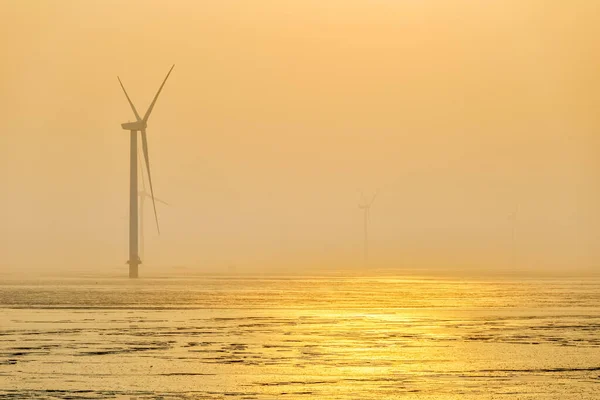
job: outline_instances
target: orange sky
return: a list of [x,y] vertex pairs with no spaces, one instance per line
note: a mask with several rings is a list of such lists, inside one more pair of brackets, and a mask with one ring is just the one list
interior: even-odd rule
[[597,1],[357,0],[220,1],[186,1],[1,1],[0,47],[4,55],[0,68],[0,179],[1,185],[0,266],[120,266],[127,258],[128,166],[128,135],[119,124],[134,119],[116,79],[119,74],[138,109],[144,111],[171,64],[177,64],[151,117],[148,132],[156,195],[172,203],[171,207],[159,206],[162,236],[151,229],[151,214],[147,212],[147,263],[155,265],[240,266],[353,265],[361,260],[362,223],[358,190],[382,190],[372,210],[371,243],[373,265],[499,268],[510,260],[510,225],[506,217],[519,203],[519,264],[524,268],[590,269],[600,260],[599,178],[600,72],[600,5]]

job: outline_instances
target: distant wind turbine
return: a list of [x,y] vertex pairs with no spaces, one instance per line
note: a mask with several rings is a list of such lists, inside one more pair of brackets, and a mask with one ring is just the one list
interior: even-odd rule
[[150,188],[150,195],[153,201],[154,214],[158,232],[160,233],[151,176],[146,131],[148,119],[154,107],[158,97],[168,78],[174,67],[174,64],[169,71],[150,105],[143,118],[140,117],[135,107],[127,93],[119,77],[118,78],[120,84],[136,118],[136,122],[129,122],[121,124],[122,129],[130,131],[130,191],[129,230],[129,259],[127,262],[129,265],[129,278],[138,278],[138,267],[141,262],[138,251],[138,198],[137,153],[138,153],[137,138],[138,131],[141,132],[142,145]]
[[364,210],[364,264],[367,265],[368,261],[368,224],[370,220],[370,208],[376,198],[378,193],[376,192],[374,196],[372,197],[370,201],[366,198],[363,192],[361,192],[361,198],[360,202],[358,206],[359,208]]

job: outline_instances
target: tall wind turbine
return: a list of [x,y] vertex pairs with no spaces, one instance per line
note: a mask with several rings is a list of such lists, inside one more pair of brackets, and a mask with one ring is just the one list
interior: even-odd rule
[[154,107],[158,97],[170,74],[174,67],[174,64],[169,71],[145,114],[143,118],[140,117],[134,105],[128,95],[119,77],[118,78],[120,84],[136,118],[136,122],[129,122],[121,124],[123,129],[130,131],[130,200],[129,223],[129,259],[127,262],[129,265],[129,278],[138,278],[138,266],[142,263],[138,251],[138,187],[137,164],[138,142],[137,140],[138,132],[141,132],[142,145],[150,188],[150,194],[152,198],[155,218],[158,232],[160,233],[154,198],[152,181],[151,177],[146,130],[149,117]]
[[146,190],[145,181],[144,170],[140,154],[138,151],[138,156],[140,156],[140,169],[142,176],[142,190],[138,191],[139,201],[139,230],[140,240],[139,242],[140,246],[140,250],[139,252],[140,258],[144,258],[145,252],[144,222],[145,218],[144,206],[146,199],[152,198],[157,202],[167,205],[169,205],[168,203],[156,197],[153,198],[149,192]]
[[377,196],[377,191],[370,201],[365,197],[364,193],[361,192],[361,198],[360,202],[358,206],[359,208],[364,210],[364,264],[367,265],[368,259],[368,223],[370,219],[370,208]]

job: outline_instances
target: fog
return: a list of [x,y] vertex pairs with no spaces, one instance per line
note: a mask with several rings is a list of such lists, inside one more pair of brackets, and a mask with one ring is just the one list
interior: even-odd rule
[[[493,271],[552,271],[578,273],[597,270],[600,259],[599,237],[600,61],[600,5],[595,1],[358,0],[218,1],[1,1],[0,126],[0,268],[7,271],[97,270],[127,274],[129,135],[119,124],[135,119],[116,79],[119,75],[141,114],[145,111],[171,64],[176,64],[147,125],[155,194],[171,206],[157,205],[162,235],[156,234],[151,208],[146,206],[144,267],[167,273],[181,267],[202,271],[220,271],[234,265],[241,271],[321,271],[339,268],[362,268],[363,215],[358,206],[361,194],[380,192],[371,209],[369,268],[390,268]],[[512,258],[512,222],[508,216],[517,209],[515,262]]]

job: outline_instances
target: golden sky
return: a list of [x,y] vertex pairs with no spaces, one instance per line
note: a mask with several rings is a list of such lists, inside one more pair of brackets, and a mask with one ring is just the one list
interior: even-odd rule
[[128,165],[129,137],[119,124],[134,119],[115,77],[119,74],[139,111],[143,113],[171,64],[177,64],[150,118],[148,134],[156,195],[173,205],[158,208],[163,234],[157,238],[147,209],[146,258],[153,265],[260,266],[354,265],[361,260],[362,216],[357,206],[361,191],[381,191],[371,213],[371,259],[374,265],[502,268],[509,261],[511,229],[507,216],[519,205],[518,234],[519,262],[523,268],[594,268],[600,259],[599,179],[600,117],[600,3],[594,0],[555,1],[529,0],[381,0],[59,1],[0,1],[2,62],[0,66],[0,171],[1,193],[0,266],[115,266],[127,260]]

